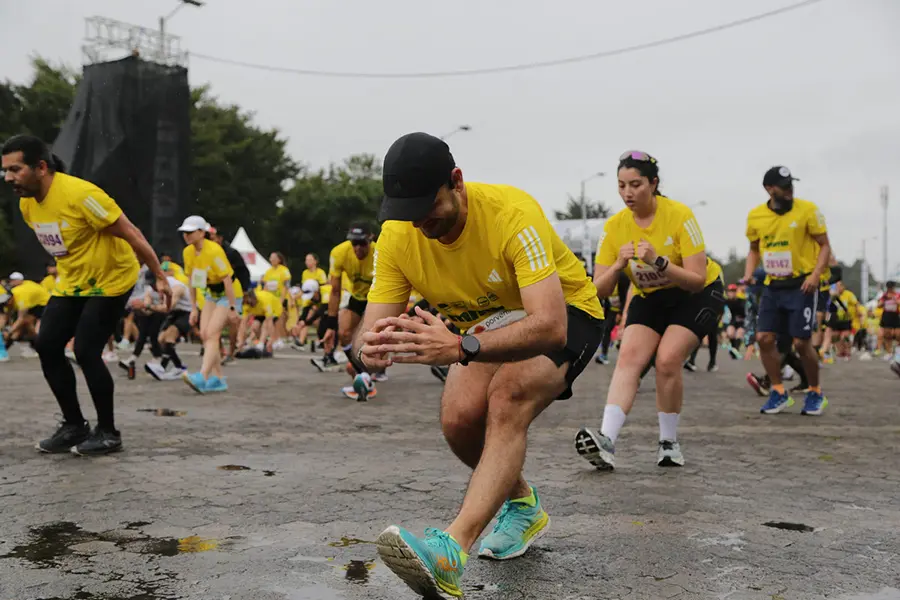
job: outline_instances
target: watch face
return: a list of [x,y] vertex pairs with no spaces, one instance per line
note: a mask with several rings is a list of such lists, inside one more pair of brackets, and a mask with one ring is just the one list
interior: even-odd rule
[[476,337],[470,336],[465,336],[462,341],[462,348],[464,352],[468,355],[472,355],[477,353],[480,349],[480,344]]

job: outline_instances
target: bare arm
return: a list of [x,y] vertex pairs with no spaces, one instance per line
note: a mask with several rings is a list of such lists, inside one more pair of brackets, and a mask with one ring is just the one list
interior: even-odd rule
[[747,256],[743,280],[748,281],[751,279],[753,273],[760,263],[759,239],[750,243],[750,249]]
[[812,273],[818,280],[822,275],[832,259],[832,255],[829,238],[826,233],[812,236],[820,246],[816,264]]
[[224,277],[223,282],[224,286],[227,300],[228,300],[230,308],[236,308],[236,301],[234,291],[233,280],[231,275]]
[[[342,294],[342,278],[339,276],[331,277],[331,291],[328,304],[328,316],[336,317],[338,315],[338,311]],[[396,315],[388,315],[392,317]],[[368,305],[367,307],[367,313],[368,311]]]
[[702,291],[706,284],[707,258],[705,251],[691,256],[683,258],[683,267],[670,263],[665,272],[665,276],[679,287],[688,291],[696,293]]
[[618,281],[620,273],[625,266],[619,266],[618,262],[611,266],[594,265],[594,270],[593,281],[598,293],[598,297],[603,298],[609,297],[612,293]]
[[142,264],[146,264],[153,274],[159,279],[166,280],[166,275],[162,270],[156,254],[143,234],[128,218],[124,213],[113,224],[103,229],[103,232],[126,241],[132,248]]

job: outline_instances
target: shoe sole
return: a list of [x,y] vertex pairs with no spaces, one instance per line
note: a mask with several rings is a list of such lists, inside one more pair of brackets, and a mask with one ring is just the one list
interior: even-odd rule
[[70,450],[71,453],[77,456],[87,457],[94,456],[101,456],[119,452],[123,450],[123,445],[120,443],[119,445],[105,450],[100,452],[93,452],[83,453],[78,451],[76,446],[73,446]]
[[603,471],[611,471],[615,469],[615,457],[607,451],[602,448],[599,443],[594,437],[591,431],[586,428],[582,428],[576,435],[575,440],[575,448],[578,453],[598,470]]
[[549,530],[551,520],[548,515],[546,522],[542,528],[524,544],[522,548],[515,551],[507,555],[501,556],[494,555],[490,549],[480,549],[478,556],[479,558],[497,561],[501,561],[508,560],[519,557],[525,554],[529,548]]
[[[69,453],[74,446],[63,447],[59,449],[53,450],[49,450],[42,447],[41,447],[39,443],[35,445],[35,449],[42,453],[47,454],[62,454]],[[87,439],[87,437],[81,442],[79,444]]]
[[375,542],[377,551],[383,563],[389,569],[409,586],[414,592],[427,599],[456,600],[463,597],[450,594],[440,588],[434,576],[426,565],[402,538],[399,528],[395,526],[391,526],[381,533]]
[[685,462],[682,456],[681,463],[668,456],[664,456],[661,460],[658,460],[658,467],[684,467]]
[[195,385],[191,380],[187,373],[184,373],[181,378],[192,390],[201,395],[202,395],[206,392],[198,388]]

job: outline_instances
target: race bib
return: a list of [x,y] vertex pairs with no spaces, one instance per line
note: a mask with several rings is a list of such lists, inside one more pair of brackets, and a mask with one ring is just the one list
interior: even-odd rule
[[898,304],[896,300],[892,301],[886,301],[884,305],[884,310],[888,312],[897,312],[898,308]]
[[191,276],[191,287],[197,289],[205,289],[207,286],[207,282],[208,274],[206,269],[193,269]]
[[490,315],[467,330],[466,334],[475,334],[503,327],[522,319],[528,315],[524,310],[501,310]]
[[59,226],[57,222],[50,223],[34,223],[34,230],[38,240],[47,252],[52,256],[57,257],[65,256],[69,253],[63,240]]
[[643,289],[648,289],[664,287],[672,284],[665,273],[658,272],[655,268],[640,261],[630,261],[630,267],[633,279],[637,286]]
[[770,252],[768,251],[763,254],[764,269],[767,274],[774,277],[785,278],[793,277],[792,254],[790,251],[786,251]]
[[279,287],[279,282],[277,281],[267,281],[266,284],[266,289],[271,292],[275,292],[278,291]]

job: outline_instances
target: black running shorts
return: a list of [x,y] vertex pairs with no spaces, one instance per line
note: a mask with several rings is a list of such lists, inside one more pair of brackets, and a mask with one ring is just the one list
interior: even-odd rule
[[38,320],[42,318],[45,306],[35,306],[28,309],[26,313],[34,317]]
[[894,312],[887,312],[883,312],[881,317],[880,326],[885,329],[900,329],[900,313]]
[[545,354],[558,367],[568,363],[569,367],[565,377],[567,388],[556,398],[562,400],[572,397],[572,385],[591,360],[601,343],[604,331],[604,322],[573,306],[567,304],[567,339],[565,347],[559,350]]
[[189,320],[190,318],[190,312],[181,310],[172,310],[166,317],[160,329],[161,333],[175,325],[180,336],[185,336],[190,332],[191,328]]
[[347,309],[362,317],[364,313],[367,304],[367,300],[360,300],[356,298],[351,296],[347,305]]
[[662,336],[669,326],[677,325],[690,329],[701,341],[715,327],[723,313],[725,305],[724,286],[720,278],[697,293],[691,293],[679,288],[669,288],[653,292],[645,296],[634,296],[628,311],[626,327],[637,324],[648,327]]

